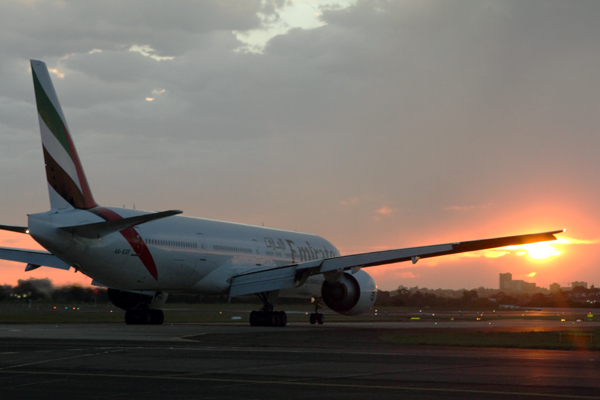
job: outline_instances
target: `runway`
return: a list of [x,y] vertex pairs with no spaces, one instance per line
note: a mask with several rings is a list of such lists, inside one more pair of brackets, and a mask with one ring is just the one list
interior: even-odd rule
[[401,347],[378,342],[379,335],[399,328],[375,324],[332,324],[322,326],[296,324],[283,328],[262,328],[224,324],[179,324],[149,327],[114,324],[52,325],[0,325],[0,398],[55,399],[81,398],[210,399],[318,398],[337,399],[389,398],[424,399],[452,398],[531,399],[545,398],[582,399],[600,399],[600,356],[599,352],[452,348],[427,346]]

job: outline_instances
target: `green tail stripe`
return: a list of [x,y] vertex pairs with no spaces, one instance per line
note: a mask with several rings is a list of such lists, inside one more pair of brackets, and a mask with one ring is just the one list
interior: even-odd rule
[[73,158],[68,142],[64,124],[59,114],[45,92],[37,77],[34,69],[32,69],[36,101],[38,112],[46,125],[65,149],[71,158]]

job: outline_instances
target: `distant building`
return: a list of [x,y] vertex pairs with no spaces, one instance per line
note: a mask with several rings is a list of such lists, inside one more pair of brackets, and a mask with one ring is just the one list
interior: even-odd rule
[[531,292],[536,290],[536,284],[523,281],[524,280],[513,280],[512,283],[512,290],[516,292]]
[[549,288],[551,292],[557,292],[562,289],[561,288],[560,284],[556,283],[552,283]]
[[571,283],[571,288],[575,288],[575,287],[579,286],[583,287],[587,289],[587,282],[579,281],[575,281]]
[[512,274],[510,273],[500,273],[499,276],[499,289],[502,291],[511,291],[513,290],[512,281]]
[[512,280],[512,273],[499,273],[499,290],[507,292],[533,292],[539,289],[535,283],[531,283],[520,280]]

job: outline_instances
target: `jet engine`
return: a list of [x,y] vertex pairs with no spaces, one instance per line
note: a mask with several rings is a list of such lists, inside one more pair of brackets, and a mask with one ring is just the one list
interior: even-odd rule
[[374,281],[370,275],[362,270],[360,270],[353,274],[347,273],[343,273],[337,281],[333,282],[325,280],[322,286],[321,291],[323,302],[331,309],[343,315],[358,315],[367,311],[374,305],[377,295],[377,289]]

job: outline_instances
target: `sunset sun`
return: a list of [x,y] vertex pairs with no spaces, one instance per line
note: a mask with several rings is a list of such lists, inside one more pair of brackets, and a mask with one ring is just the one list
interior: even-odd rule
[[543,242],[537,243],[529,244],[523,247],[527,252],[528,256],[534,259],[543,259],[547,258],[551,256],[557,256],[561,254],[561,252],[557,250],[549,243]]

